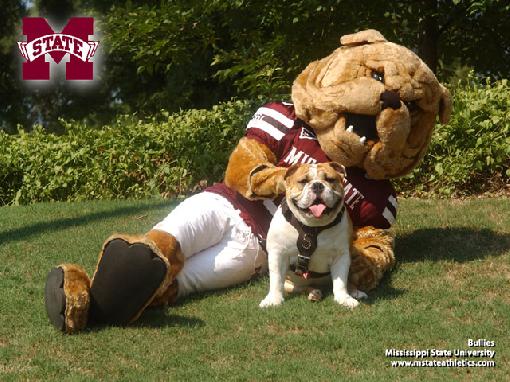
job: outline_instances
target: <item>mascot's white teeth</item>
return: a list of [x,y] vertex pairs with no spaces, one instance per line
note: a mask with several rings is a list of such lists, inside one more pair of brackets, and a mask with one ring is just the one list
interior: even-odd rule
[[352,125],[350,125],[346,131],[350,133],[353,133],[353,130],[354,126]]
[[366,139],[366,137],[364,136],[360,138],[360,143],[363,144],[365,143]]

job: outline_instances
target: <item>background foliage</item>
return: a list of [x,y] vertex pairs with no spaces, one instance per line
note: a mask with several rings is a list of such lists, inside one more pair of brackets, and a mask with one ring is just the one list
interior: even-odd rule
[[487,191],[498,192],[510,191],[508,185],[510,178],[510,85],[506,79],[491,83],[490,79],[480,80],[475,78],[471,72],[467,80],[451,86],[453,92],[454,106],[452,117],[448,124],[436,126],[429,149],[422,162],[410,175],[397,181],[400,190],[416,194],[429,193],[445,196],[457,195],[458,196],[469,195]]
[[[138,197],[156,194],[171,195],[190,191],[202,180],[220,180],[229,153],[243,131],[245,122],[262,99],[287,99],[291,82],[308,62],[326,55],[338,46],[341,35],[365,28],[378,28],[388,39],[408,46],[424,59],[442,81],[449,83],[454,92],[455,108],[451,124],[436,129],[429,152],[420,167],[396,184],[402,192],[441,195],[463,195],[504,188],[509,178],[509,93],[507,79],[510,73],[510,16],[510,2],[502,0],[415,0],[403,1],[311,0],[271,2],[267,0],[175,0],[171,1],[111,0],[0,0],[0,204],[33,202],[43,200],[71,200],[97,198]],[[78,88],[56,77],[50,87],[29,86],[20,79],[20,58],[15,42],[21,40],[21,18],[26,15],[40,15],[48,17],[57,31],[72,14],[95,16],[101,59],[95,68],[98,81],[87,88]]]
[[[325,56],[338,46],[340,35],[371,27],[378,29],[390,40],[406,45],[417,52],[444,81],[468,72],[462,68],[472,68],[478,74],[498,79],[510,77],[510,16],[510,3],[505,0],[411,0],[404,1],[310,0],[293,1],[243,0],[226,1],[206,0],[143,1],[139,0],[0,0],[0,101],[0,128],[15,133],[19,123],[28,130],[36,123],[52,131],[62,132],[58,118],[85,120],[89,126],[96,127],[115,120],[118,115],[128,113],[148,116],[162,109],[173,111],[188,108],[206,108],[231,98],[252,99],[259,96],[273,97],[277,94],[286,94],[293,79],[310,61]],[[60,79],[50,88],[28,87],[19,80],[20,56],[15,45],[21,38],[21,19],[23,15],[47,15],[57,28],[72,15],[93,15],[96,19],[102,62],[96,75],[99,80],[96,86],[78,90]]]
[[[222,179],[229,154],[243,133],[248,120],[262,100],[254,102],[238,101],[223,103],[208,110],[192,109],[171,114],[163,112],[156,117],[141,119],[136,116],[124,116],[100,129],[93,129],[84,123],[62,121],[66,132],[61,135],[47,132],[39,127],[28,133],[20,130],[19,135],[9,135],[0,132],[0,203],[29,203],[38,201],[141,197],[160,194],[164,196],[187,193]],[[425,193],[438,196],[467,195],[487,191],[501,191],[510,178],[510,86],[507,80],[492,82],[478,80],[471,75],[468,81],[459,83],[454,88],[454,112],[449,125],[436,127],[428,153],[419,167],[408,177],[396,181],[399,191],[409,194]]]
[[197,184],[221,179],[232,147],[244,132],[243,127],[254,110],[249,102],[236,101],[215,106],[210,110],[189,110],[170,115],[166,112],[145,121],[132,116],[124,116],[100,129],[92,129],[84,123],[62,121],[66,132],[61,135],[50,133],[39,127],[28,133],[20,130],[19,135],[8,135],[0,131],[0,203],[24,204],[39,201],[127,198],[139,198],[158,194],[168,196],[192,191]]

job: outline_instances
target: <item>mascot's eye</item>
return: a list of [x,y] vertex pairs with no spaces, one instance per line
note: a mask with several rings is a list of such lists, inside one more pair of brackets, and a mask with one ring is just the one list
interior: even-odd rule
[[326,177],[325,180],[326,182],[331,183],[336,183],[339,181],[335,178],[330,177]]
[[418,110],[418,107],[415,101],[407,101],[405,103],[410,113],[414,112]]
[[308,183],[307,179],[305,178],[298,181],[299,184],[303,184],[303,185]]
[[380,82],[384,82],[384,75],[383,73],[374,71],[372,74],[372,78]]

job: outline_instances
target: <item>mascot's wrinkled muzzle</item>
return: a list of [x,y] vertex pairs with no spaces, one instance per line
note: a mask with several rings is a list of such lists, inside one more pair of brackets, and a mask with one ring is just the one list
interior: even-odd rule
[[376,116],[371,116],[358,114],[346,113],[345,116],[345,121],[346,131],[348,132],[357,134],[360,138],[360,143],[364,144],[366,140],[370,140],[375,141],[379,140],[376,127]]
[[[349,113],[345,113],[345,121],[346,131],[348,132],[357,134],[360,138],[360,143],[364,144],[366,142],[372,141],[376,142],[380,139],[377,133],[376,122],[376,116],[357,114]],[[380,95],[381,105],[381,111],[388,108],[395,109],[399,109],[401,106],[401,101],[398,92],[387,90]]]

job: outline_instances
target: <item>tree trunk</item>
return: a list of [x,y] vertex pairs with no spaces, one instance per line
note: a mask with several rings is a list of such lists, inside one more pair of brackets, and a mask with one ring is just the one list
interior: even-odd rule
[[424,12],[423,19],[420,25],[420,33],[421,37],[418,49],[418,54],[434,73],[436,72],[438,61],[438,47],[440,32],[438,17],[437,0],[424,0],[422,3],[425,11]]

